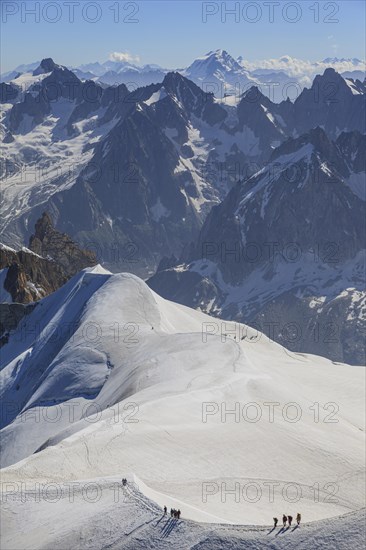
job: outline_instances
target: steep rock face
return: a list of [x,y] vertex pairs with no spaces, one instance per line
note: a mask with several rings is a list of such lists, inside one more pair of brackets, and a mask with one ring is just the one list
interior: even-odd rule
[[36,76],[41,74],[53,72],[52,71],[59,68],[59,66],[55,64],[52,58],[46,58],[41,61],[41,62],[39,66],[33,72],[33,76]]
[[334,361],[360,365],[366,365],[365,340],[366,294],[362,291],[362,277],[358,284],[341,292],[337,295],[324,300],[323,296],[314,295],[298,296],[292,291],[285,292],[266,305],[255,315],[251,319],[251,324],[264,332],[291,351],[297,351],[325,356]]
[[223,122],[227,116],[225,109],[220,105],[216,103],[213,94],[205,92],[195,84],[178,73],[173,72],[167,74],[162,84],[166,91],[176,98],[183,106],[185,111],[189,116],[194,115],[212,126],[219,122]]
[[[207,184],[199,174],[202,166],[193,166],[190,162],[189,134],[191,126],[191,117],[196,118],[209,127],[219,124],[227,115],[226,111],[214,101],[212,95],[203,93],[198,87],[177,73],[168,74],[161,85],[154,85],[131,94],[125,104],[123,116],[119,111],[120,119],[102,142],[97,145],[91,163],[95,168],[97,178],[89,178],[90,171],[87,167],[68,191],[54,194],[47,206],[54,213],[60,229],[76,236],[77,240],[89,247],[94,245],[99,259],[115,270],[119,265],[125,270],[147,274],[165,253],[180,254],[183,243],[196,238],[203,220],[201,205],[209,205],[218,200],[218,193]],[[118,245],[117,255],[112,249],[114,244]],[[108,117],[109,106],[104,116]]]
[[[0,168],[4,180],[3,199],[3,214],[0,224],[4,242],[19,244],[29,237],[31,228],[45,209],[52,212],[58,230],[67,233],[84,247],[95,249],[99,260],[112,270],[131,271],[145,277],[152,274],[164,255],[180,256],[191,241],[196,241],[202,225],[213,206],[219,204],[239,181],[245,181],[267,164],[273,153],[287,141],[320,125],[334,139],[345,130],[363,129],[362,115],[365,96],[360,87],[352,84],[333,71],[318,77],[311,90],[304,90],[296,102],[273,103],[254,86],[241,95],[237,106],[205,92],[193,82],[176,72],[167,73],[162,82],[129,92],[125,85],[106,88],[92,81],[81,82],[71,71],[46,58],[29,78],[19,77],[28,84],[13,104],[7,104],[1,131],[6,160]],[[235,73],[244,71],[225,51],[211,53],[202,64],[217,72],[222,67]],[[336,104],[329,101],[327,87],[337,85]],[[349,186],[361,188],[356,177]],[[276,193],[282,193],[280,184]]]
[[[318,128],[299,138],[288,140],[274,152],[268,165],[254,176],[242,184],[238,184],[221,204],[212,210],[201,232],[196,249],[196,259],[201,258],[203,251],[208,250],[206,257],[219,266],[225,280],[237,284],[255,269],[269,261],[272,253],[270,243],[278,250],[282,251],[293,244],[294,254],[303,254],[320,249],[323,263],[341,262],[354,257],[364,246],[364,226],[365,204],[347,183],[362,163],[357,156],[362,154],[358,145],[363,140],[359,134],[349,134],[348,143],[354,142],[354,160],[348,165],[337,142],[330,141],[323,130]],[[245,251],[249,248],[248,254],[253,256],[253,262],[246,258]],[[210,243],[223,243],[223,245],[210,248]],[[340,141],[345,149],[345,136]]]
[[23,317],[32,312],[36,304],[7,303],[0,303],[0,347],[8,343],[9,333],[16,328]]
[[292,108],[291,102],[283,102],[279,105],[274,103],[260,92],[258,87],[254,86],[247,90],[243,95],[238,105],[237,110],[239,125],[241,132],[245,126],[249,127],[258,138],[260,146],[264,159],[267,159],[269,154],[273,148],[279,145],[289,135],[288,121]]
[[97,261],[95,254],[91,251],[82,249],[65,233],[61,233],[54,228],[50,215],[45,212],[35,225],[35,232],[30,238],[29,245],[29,249],[41,256],[52,260],[61,267],[67,277],[70,277],[86,267],[95,265]]
[[96,264],[96,258],[94,253],[80,248],[72,241],[68,235],[60,233],[54,229],[49,213],[44,213],[35,225],[35,234],[30,238],[29,249],[23,247],[19,252],[3,245],[0,249],[0,270],[4,270],[2,293],[10,295],[13,302],[25,304],[36,301],[53,292],[61,286],[71,277],[82,269]]
[[298,135],[308,131],[316,126],[321,126],[331,138],[336,138],[341,131],[357,130],[364,134],[366,129],[366,104],[364,91],[346,80],[332,68],[327,68],[323,75],[316,76],[310,89],[305,88],[294,103],[293,117],[291,124]]
[[[357,132],[343,133],[333,142],[322,129],[317,128],[298,138],[288,140],[275,150],[268,164],[256,174],[233,189],[222,203],[212,209],[203,226],[198,241],[181,256],[179,266],[168,265],[148,281],[154,290],[168,298],[226,319],[242,321],[251,324],[288,348],[297,351],[323,354],[334,360],[360,364],[365,362],[363,346],[366,315],[365,270],[365,153],[365,136]],[[287,326],[292,324],[295,329],[295,336]]]
[[57,264],[53,261],[42,257],[25,248],[19,251],[12,251],[8,249],[0,248],[0,269],[7,269],[6,276],[4,280],[4,289],[11,297],[13,302],[22,303],[28,303],[36,301],[53,292],[65,283],[67,279],[66,275],[61,266]]
[[366,135],[355,131],[350,133],[346,132],[341,133],[336,142],[339,149],[345,161],[350,168],[350,169],[359,174],[365,172],[366,156],[365,152],[366,150]]
[[10,103],[16,99],[19,93],[19,92],[13,85],[5,83],[6,82],[1,82],[0,85],[0,103],[4,104],[5,103]]

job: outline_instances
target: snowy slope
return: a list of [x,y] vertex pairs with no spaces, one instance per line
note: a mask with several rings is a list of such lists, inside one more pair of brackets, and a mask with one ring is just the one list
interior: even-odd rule
[[[92,550],[111,549],[182,549],[245,549],[254,550],[273,549],[322,550],[326,549],[349,550],[359,550],[364,548],[365,529],[364,522],[364,511],[351,513],[331,519],[302,524],[300,528],[292,527],[284,531],[279,527],[273,531],[272,526],[238,525],[197,523],[184,517],[179,521],[164,517],[161,509],[141,491],[140,480],[128,475],[129,485],[123,489],[119,478],[98,479],[93,481],[94,491],[90,491],[89,502],[82,496],[86,485],[74,485],[72,500],[68,489],[58,492],[56,487],[49,488],[49,500],[53,499],[52,504],[43,500],[35,502],[35,492],[24,493],[21,501],[20,495],[11,491],[2,495],[5,501],[0,518],[3,544],[8,550],[50,548],[61,550],[68,548],[83,550],[87,547]],[[98,501],[92,501],[99,494]]]
[[[115,125],[115,119],[98,127],[99,120],[105,112],[103,108],[74,125],[76,132],[72,135],[68,134],[67,125],[69,118],[76,106],[76,101],[70,101],[62,98],[52,104],[51,112],[42,123],[33,126],[31,119],[25,116],[16,140],[9,143],[3,143],[4,166],[8,166],[9,173],[2,179],[2,215],[1,228],[3,232],[9,223],[13,221],[15,216],[31,211],[36,205],[44,203],[53,195],[74,185],[78,175],[91,159],[93,154],[93,147]],[[5,117],[11,105],[6,103],[4,110]]]
[[[364,368],[333,363],[320,357],[291,353],[246,326],[218,321],[200,313],[162,299],[135,276],[127,274],[110,274],[99,267],[82,271],[57,292],[43,300],[18,328],[2,351],[1,398],[6,405],[1,434],[3,483],[67,483],[72,480],[90,480],[133,473],[141,480],[143,491],[160,504],[177,501],[184,516],[203,521],[266,525],[273,515],[300,508],[307,521],[330,517],[360,509],[364,504],[363,486],[364,446]],[[223,492],[234,488],[239,492],[237,497]],[[239,406],[236,414],[220,415]],[[270,416],[270,403],[275,415]]]

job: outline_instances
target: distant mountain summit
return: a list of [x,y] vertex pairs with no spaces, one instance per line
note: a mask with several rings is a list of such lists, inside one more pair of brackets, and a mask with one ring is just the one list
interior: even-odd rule
[[61,67],[60,65],[56,65],[53,60],[52,58],[47,58],[42,60],[39,66],[33,72],[33,76],[36,76],[40,74],[48,73],[52,72],[56,68],[60,69]]
[[323,63],[329,64],[342,63],[347,62],[351,63],[356,66],[364,63],[365,62],[357,58],[342,58],[332,57],[328,57],[323,60]]
[[251,76],[249,72],[245,70],[243,66],[224,50],[216,50],[208,53],[204,56],[195,60],[188,68],[183,71],[183,75],[196,83],[201,85],[206,91],[212,91],[219,97],[223,97],[224,93],[228,92],[240,94],[245,86],[253,84],[259,84],[258,80]]
[[194,73],[198,71],[206,76],[212,75],[219,70],[224,70],[225,72],[236,71],[242,71],[243,68],[226,50],[220,49],[208,52],[205,56],[198,58],[187,68],[187,72]]

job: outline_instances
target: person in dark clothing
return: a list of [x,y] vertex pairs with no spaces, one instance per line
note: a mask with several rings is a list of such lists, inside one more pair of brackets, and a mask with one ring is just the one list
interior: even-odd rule
[[297,525],[300,525],[301,519],[301,514],[299,513],[297,513],[296,522],[297,520]]
[[288,519],[289,526],[291,526],[293,517],[290,515],[289,514]]
[[174,510],[174,518],[177,518],[177,510]]
[[170,511],[170,515],[172,518],[174,514],[174,510],[172,507]]
[[164,515],[168,514],[167,513],[167,508],[168,507],[164,506]]
[[177,514],[177,518],[180,519],[181,512],[180,509],[178,509]]
[[274,517],[276,518],[273,518],[274,524],[274,528],[276,528],[278,523],[278,518]]
[[282,519],[283,521],[283,527],[286,527],[287,521],[287,516],[285,515],[284,514]]

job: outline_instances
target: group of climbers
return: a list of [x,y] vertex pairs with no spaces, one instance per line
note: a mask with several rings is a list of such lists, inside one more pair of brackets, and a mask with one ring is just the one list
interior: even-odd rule
[[[282,518],[283,524],[283,528],[285,528],[288,522],[289,527],[291,527],[293,518],[291,515],[286,516],[284,513]],[[301,519],[301,514],[299,513],[297,513],[296,519],[298,527],[300,525]],[[274,522],[274,528],[276,528],[278,523],[278,518],[274,517],[276,518],[273,518]]]
[[[178,508],[178,510],[171,508],[170,513],[170,517],[174,517],[176,519],[180,519],[181,512]],[[168,507],[164,506],[164,515],[168,514],[167,513],[167,508]]]

